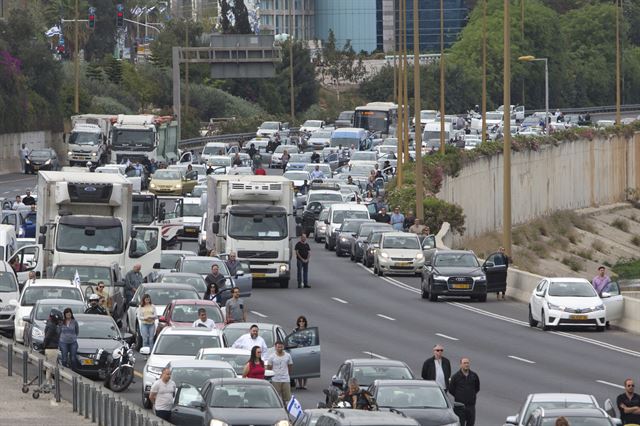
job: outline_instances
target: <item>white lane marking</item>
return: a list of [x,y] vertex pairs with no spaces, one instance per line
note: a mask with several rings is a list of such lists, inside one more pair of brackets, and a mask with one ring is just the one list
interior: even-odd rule
[[[635,357],[640,359],[640,352],[611,344],[579,335],[572,334],[567,332],[555,331],[550,331],[549,333],[601,347],[607,349]],[[465,304],[457,302],[444,302],[450,305],[463,309],[474,312],[478,314],[525,327],[530,328],[528,322],[508,317]],[[380,277],[385,282],[413,293],[420,294],[422,291],[392,278],[386,277]]]
[[623,389],[625,389],[625,387],[621,385],[617,384],[602,380],[596,380],[596,382],[616,388]]
[[377,313],[379,314],[376,314],[378,317],[389,320],[390,321],[395,321],[395,318],[394,318],[381,314]]
[[267,315],[265,315],[259,312],[255,311],[249,311],[253,314],[259,317],[263,318],[267,318]]
[[508,355],[508,359],[509,358],[519,361],[529,364],[535,364],[535,362],[530,360],[512,355]]
[[3,192],[3,195],[11,193],[9,192],[11,191],[7,191]]
[[350,302],[346,302],[348,301],[335,297],[332,297],[331,299],[337,302],[344,304],[348,304]]
[[30,178],[23,178],[11,180],[3,181],[0,182],[0,184],[3,184],[16,182],[28,180],[33,180],[33,177],[28,177]]
[[362,353],[363,353],[370,356],[371,357],[385,360],[388,359],[388,358],[378,354],[372,352],[366,351],[362,351]]
[[436,336],[439,336],[446,339],[454,341],[458,341],[460,339],[450,336],[440,333],[435,333]]

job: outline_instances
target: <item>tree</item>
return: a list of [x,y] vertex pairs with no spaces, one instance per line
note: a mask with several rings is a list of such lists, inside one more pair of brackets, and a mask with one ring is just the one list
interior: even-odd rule
[[234,4],[232,8],[233,13],[235,18],[235,27],[234,29],[236,34],[250,34],[253,32],[250,25],[248,11],[246,6],[244,0],[234,0]]
[[[116,44],[116,21],[115,16],[116,12],[113,0],[92,0],[92,4],[96,9],[96,22],[95,30],[89,32],[89,36],[87,41],[83,47],[86,60],[99,60],[108,54],[113,54]],[[84,23],[79,26],[84,29]],[[88,10],[85,7],[84,11]]]

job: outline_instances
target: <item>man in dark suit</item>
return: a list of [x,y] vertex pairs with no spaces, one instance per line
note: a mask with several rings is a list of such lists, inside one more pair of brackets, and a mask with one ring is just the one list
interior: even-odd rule
[[451,367],[450,362],[447,358],[443,356],[444,349],[442,345],[438,344],[433,347],[433,357],[429,358],[424,362],[422,370],[422,378],[425,380],[435,380],[443,389],[448,390],[451,373]]

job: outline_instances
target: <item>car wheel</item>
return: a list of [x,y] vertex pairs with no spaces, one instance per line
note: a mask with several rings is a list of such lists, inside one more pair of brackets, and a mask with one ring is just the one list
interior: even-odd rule
[[428,297],[429,301],[433,302],[437,302],[438,300],[438,296],[431,291],[429,292],[428,293]]
[[336,246],[335,253],[336,253],[336,257],[340,257],[342,256],[341,251],[339,248],[339,247]]
[[605,326],[596,326],[596,331],[600,332],[604,332],[605,330]]
[[485,295],[481,295],[477,297],[477,300],[480,302],[486,302],[487,300],[487,294],[483,294]]
[[532,327],[537,327],[538,323],[538,321],[534,319],[532,315],[531,306],[529,306],[528,309],[528,318],[529,326]]
[[316,235],[314,235],[314,240],[316,243],[320,243],[321,241],[321,239]]
[[146,409],[150,409],[152,408],[152,404],[148,397],[145,397],[143,393],[142,400],[142,406]]
[[547,331],[551,330],[551,328],[548,324],[547,326],[544,310],[542,310],[541,313],[541,327],[543,331]]

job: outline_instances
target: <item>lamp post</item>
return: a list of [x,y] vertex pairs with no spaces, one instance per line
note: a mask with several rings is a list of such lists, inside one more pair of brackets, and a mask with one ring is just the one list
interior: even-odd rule
[[620,0],[616,0],[616,66],[616,117],[616,125],[620,125],[621,121],[621,86],[620,82],[621,78],[621,69],[620,65],[621,61],[620,36]]
[[424,192],[423,188],[421,140],[421,121],[420,112],[421,108],[420,85],[420,63],[419,59],[420,51],[419,28],[419,0],[413,0],[413,24],[414,70],[414,101],[415,129],[414,136],[416,169],[415,174],[416,200],[416,217],[424,221],[424,207],[423,202]]
[[439,150],[443,155],[445,152],[445,101],[445,68],[444,45],[444,0],[440,0],[440,145]]
[[549,82],[548,75],[548,58],[537,58],[531,55],[527,55],[525,56],[521,56],[517,59],[520,61],[527,62],[543,61],[545,65],[545,129],[548,135],[549,131],[548,127],[549,125],[549,87],[548,80]]
[[503,98],[504,112],[508,114],[506,119],[503,118],[503,155],[504,159],[503,188],[503,245],[508,256],[512,256],[512,214],[511,209],[512,205],[511,194],[511,133],[510,128],[511,82],[511,58],[510,27],[511,23],[510,16],[510,0],[504,0],[504,8],[503,31],[504,35],[503,56],[504,71],[503,80]]
[[488,0],[483,0],[483,13],[482,36],[483,43],[482,48],[482,107],[481,111],[482,129],[482,137],[481,139],[482,143],[486,142],[487,128],[486,118],[487,106],[487,6]]

